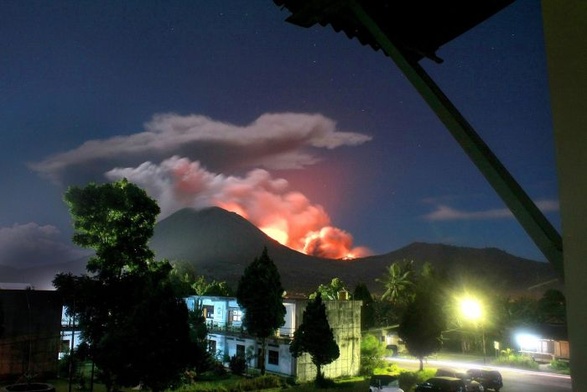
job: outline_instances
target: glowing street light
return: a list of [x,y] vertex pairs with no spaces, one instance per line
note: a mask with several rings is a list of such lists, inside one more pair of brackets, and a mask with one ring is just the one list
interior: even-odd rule
[[473,298],[468,297],[460,300],[460,307],[462,315],[466,318],[474,322],[477,327],[481,326],[482,338],[482,345],[484,364],[486,361],[486,347],[484,325],[484,318],[483,307],[481,303],[477,300]]
[[479,301],[471,298],[466,298],[461,301],[461,312],[464,316],[473,320],[477,321],[481,320],[482,316],[483,316],[482,307]]

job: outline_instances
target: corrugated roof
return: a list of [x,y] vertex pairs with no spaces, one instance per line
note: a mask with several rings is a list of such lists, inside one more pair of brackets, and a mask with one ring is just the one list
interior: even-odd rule
[[274,0],[275,4],[290,11],[291,15],[286,20],[291,23],[304,27],[310,27],[316,24],[324,26],[330,25],[336,32],[343,32],[351,39],[357,38],[363,45],[368,45],[378,51],[380,46],[367,29],[357,18],[352,10],[352,3],[358,4],[378,26],[398,49],[407,57],[418,61],[425,56],[437,62],[443,61],[436,56],[436,51],[443,45],[479,24],[513,2],[515,0],[431,0],[311,0]]

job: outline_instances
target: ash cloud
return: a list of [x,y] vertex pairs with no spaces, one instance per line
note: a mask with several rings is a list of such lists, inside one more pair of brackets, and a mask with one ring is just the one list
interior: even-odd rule
[[88,141],[74,149],[51,156],[39,162],[28,164],[33,170],[57,183],[68,185],[102,180],[103,173],[115,167],[134,167],[146,161],[158,162],[176,155],[201,162],[216,172],[233,172],[240,169],[262,168],[269,169],[301,169],[319,162],[318,150],[329,150],[345,146],[355,146],[370,141],[372,137],[359,133],[338,131],[334,121],[320,114],[286,113],[275,113],[263,114],[249,125],[241,126],[219,121],[200,115],[181,115],[168,113],[156,115],[144,125],[144,131],[129,135]]
[[163,218],[182,208],[189,207],[197,209],[213,206],[218,206],[240,214],[276,240],[294,249],[319,256],[333,258],[367,255],[367,248],[352,248],[352,236],[344,231],[331,226],[331,220],[322,206],[311,203],[303,193],[290,190],[287,180],[273,177],[268,170],[289,169],[305,169],[321,160],[325,151],[347,146],[358,146],[371,140],[370,136],[360,133],[339,131],[334,121],[320,114],[288,113],[273,113],[263,114],[250,124],[242,126],[219,121],[200,115],[182,115],[169,113],[156,115],[144,125],[143,132],[100,140],[91,140],[71,150],[56,154],[29,166],[35,171],[60,185],[85,185],[89,182],[102,182],[105,174],[108,180],[116,180],[124,177],[144,188],[159,204]]

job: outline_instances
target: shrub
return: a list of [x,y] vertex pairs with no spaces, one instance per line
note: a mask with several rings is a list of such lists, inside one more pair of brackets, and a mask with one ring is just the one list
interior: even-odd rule
[[415,372],[411,371],[402,371],[399,375],[399,381],[400,387],[405,391],[411,391],[415,385],[423,382],[435,375],[435,369],[423,369],[425,370]]
[[493,363],[497,365],[514,367],[533,370],[537,370],[539,367],[538,363],[530,356],[521,354],[511,354],[507,355],[503,355],[496,359]]
[[385,345],[378,340],[374,335],[368,334],[361,339],[361,364],[359,373],[363,375],[372,375],[376,368],[383,367],[385,362],[384,362],[383,358],[386,352]]
[[230,359],[229,363],[229,367],[232,373],[235,374],[240,375],[245,373],[246,371],[247,366],[246,361],[244,357],[239,355],[233,355]]
[[560,373],[566,374],[570,374],[570,371],[569,362],[563,360],[555,359],[550,362],[550,368]]
[[242,387],[241,391],[251,391],[265,389],[274,388],[278,388],[282,387],[282,381],[279,377],[272,375],[267,375],[259,377],[253,379],[243,380],[239,383]]

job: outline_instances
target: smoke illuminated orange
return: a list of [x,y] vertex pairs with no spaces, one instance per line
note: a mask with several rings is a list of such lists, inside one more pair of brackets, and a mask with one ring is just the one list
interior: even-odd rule
[[288,240],[288,236],[286,232],[277,228],[267,227],[260,228],[261,232],[262,231],[268,236],[277,241],[281,244],[283,245],[287,245]]
[[331,225],[331,219],[321,205],[314,204],[301,192],[288,190],[289,184],[284,178],[274,179],[267,170],[256,169],[249,172],[245,177],[227,176],[209,172],[197,162],[192,162],[185,158],[174,157],[165,161],[160,165],[169,176],[164,183],[170,183],[174,201],[197,209],[213,206],[217,206],[240,215],[259,228],[266,234],[280,243],[297,251],[311,255],[325,258],[347,260],[371,254],[366,247],[353,247],[353,238],[351,234]]

